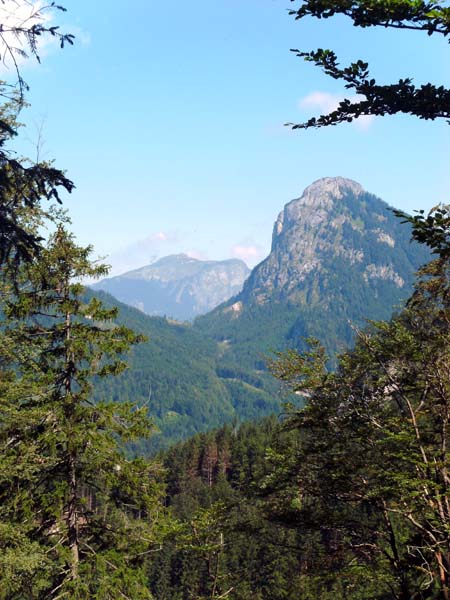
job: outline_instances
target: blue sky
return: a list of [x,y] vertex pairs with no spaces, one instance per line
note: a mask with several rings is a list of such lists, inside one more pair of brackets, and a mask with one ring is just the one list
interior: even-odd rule
[[116,272],[148,263],[152,258],[178,252],[211,259],[242,257],[252,266],[269,252],[273,221],[286,202],[300,195],[305,187],[320,177],[341,175],[355,180],[391,204],[409,211],[449,201],[450,127],[444,123],[423,122],[411,117],[389,117],[316,131],[290,132],[282,123],[301,121],[327,107],[345,94],[344,87],[294,56],[288,49],[334,48],[343,64],[360,57],[370,62],[374,76],[383,82],[413,74],[416,83],[429,81],[450,85],[449,46],[444,40],[412,32],[355,29],[346,19],[295,22],[287,13],[292,4],[287,0],[195,0],[185,4],[140,0],[128,3],[108,0],[60,0],[69,11],[53,19],[78,36],[74,47],[61,51],[51,43],[44,46],[41,66],[31,61],[21,67],[31,88],[28,98],[32,106],[22,115],[29,127],[21,135],[20,147],[33,156],[39,129],[43,130],[41,155],[67,171],[78,187],[65,203],[73,219],[73,228],[81,244],[93,243],[98,254],[107,257]]

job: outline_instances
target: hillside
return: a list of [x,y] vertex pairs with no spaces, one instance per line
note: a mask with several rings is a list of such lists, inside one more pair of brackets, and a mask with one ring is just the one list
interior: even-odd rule
[[97,290],[96,295],[108,306],[119,306],[120,312],[117,322],[145,335],[148,340],[133,349],[129,357],[129,368],[120,376],[99,381],[95,389],[95,399],[112,398],[120,403],[128,400],[147,406],[157,428],[157,432],[149,442],[140,447],[140,452],[149,452],[175,441],[234,420],[247,420],[279,410],[279,400],[274,381],[251,370],[242,369],[234,363],[225,368],[221,361],[221,349],[219,344],[187,324],[172,322],[160,317],[149,317],[138,310],[121,303],[106,293]]
[[97,398],[111,396],[118,401],[131,400],[147,405],[159,432],[143,450],[151,451],[198,432],[207,430],[227,422],[255,419],[280,410],[281,401],[276,384],[266,370],[266,361],[273,350],[304,347],[304,337],[318,337],[332,355],[353,341],[353,326],[364,326],[365,319],[386,319],[411,293],[414,271],[429,258],[425,248],[410,242],[410,230],[395,217],[383,201],[364,191],[357,183],[341,178],[318,181],[306,190],[302,197],[287,204],[275,223],[271,253],[250,275],[240,293],[191,325],[148,316],[138,310],[117,302],[114,298],[99,291],[107,303],[120,305],[120,322],[148,336],[148,341],[132,350],[129,369],[118,378],[100,383],[96,391]]
[[274,225],[271,251],[268,257],[254,269],[238,295],[195,322],[195,328],[223,343],[229,356],[248,367],[261,368],[261,354],[269,349],[304,348],[304,338],[317,337],[332,355],[353,342],[355,326],[363,326],[367,319],[387,319],[410,294],[415,271],[428,260],[429,254],[425,248],[410,241],[410,228],[400,223],[385,202],[364,190],[358,183],[341,177],[321,179],[307,188],[301,197],[288,203],[280,213]]

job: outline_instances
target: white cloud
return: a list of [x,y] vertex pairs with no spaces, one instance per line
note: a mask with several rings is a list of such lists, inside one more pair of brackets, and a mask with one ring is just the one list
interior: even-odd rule
[[364,115],[353,121],[354,126],[360,130],[363,131],[367,131],[372,125],[375,120],[376,117],[373,115]]
[[152,241],[157,241],[164,242],[168,241],[169,237],[167,233],[161,231],[151,234],[147,239],[147,240]]
[[80,44],[84,47],[89,47],[92,41],[91,34],[88,32],[75,25],[67,24],[64,28],[65,32],[67,32],[75,36],[75,43]]
[[306,96],[300,100],[299,104],[300,108],[309,108],[320,111],[324,113],[328,113],[331,112],[337,108],[339,104],[344,98],[344,97],[329,93],[325,92],[318,91],[314,91]]
[[[24,53],[29,57],[33,54],[25,34],[15,34],[9,30],[16,27],[30,28],[34,25],[41,24],[47,27],[51,25],[55,17],[63,15],[56,7],[52,7],[50,2],[39,0],[0,0],[0,20],[3,30],[0,34],[0,73],[11,72],[15,70],[14,60],[19,69],[28,60]],[[50,34],[38,36],[36,41],[37,45],[36,50],[40,58],[47,55],[50,50],[60,48],[60,39]],[[91,40],[89,34],[78,27],[65,24],[60,29],[61,33],[69,33],[75,36],[77,42],[84,46],[90,45]],[[37,64],[37,60],[31,60],[27,65]]]
[[186,254],[191,258],[199,260],[208,260],[208,257],[206,253],[201,250],[197,249],[191,249],[186,251]]
[[[364,97],[360,95],[352,94],[345,96],[319,91],[314,91],[300,100],[299,105],[300,109],[311,109],[315,111],[319,111],[322,114],[329,113],[337,109],[340,103],[346,98],[352,102],[356,102],[363,99]],[[362,131],[367,131],[373,123],[376,118],[372,115],[363,115],[352,122],[356,128]]]
[[[22,27],[28,29],[37,24],[49,24],[53,16],[51,12],[44,10],[44,5],[42,1],[26,0],[6,0],[0,3],[0,22],[4,30],[0,34],[0,54],[1,64],[0,71],[10,70],[15,69],[14,60],[19,67],[27,59],[21,52],[31,55],[31,51],[25,35],[17,34],[9,30],[16,27]],[[45,47],[53,42],[48,36],[41,36],[37,41],[37,51],[40,55]]]
[[234,258],[238,258],[246,262],[249,266],[253,266],[259,262],[263,257],[263,252],[261,247],[252,244],[248,245],[240,244],[236,244],[231,249],[231,254]]

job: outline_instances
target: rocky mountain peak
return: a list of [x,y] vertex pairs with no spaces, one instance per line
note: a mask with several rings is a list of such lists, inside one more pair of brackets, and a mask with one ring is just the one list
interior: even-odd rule
[[314,203],[322,197],[330,196],[334,199],[339,199],[346,193],[350,192],[357,195],[364,193],[364,190],[360,184],[353,180],[338,176],[340,177],[327,177],[317,180],[308,186],[304,191],[300,199],[306,200],[311,198]]
[[[359,183],[343,177],[328,177],[319,180],[308,186],[300,197],[289,202],[280,213],[274,225],[271,251],[268,257],[253,270],[239,298],[245,305],[287,301],[292,304],[328,303],[334,294],[336,302],[341,294],[334,283],[342,272],[342,280],[351,278],[353,284],[367,288],[367,292],[376,295],[385,294],[386,286],[392,289],[392,298],[399,297],[412,279],[416,263],[409,242],[410,232],[395,217],[385,202],[365,191]],[[328,290],[329,300],[323,296],[323,290]]]
[[308,186],[300,197],[289,202],[279,214],[274,226],[272,244],[272,251],[278,241],[278,237],[282,235],[285,229],[290,227],[298,221],[303,220],[313,227],[317,226],[326,221],[328,214],[333,207],[335,203],[349,195],[357,197],[364,193],[364,190],[360,184],[352,180],[342,177],[326,177],[318,180]]

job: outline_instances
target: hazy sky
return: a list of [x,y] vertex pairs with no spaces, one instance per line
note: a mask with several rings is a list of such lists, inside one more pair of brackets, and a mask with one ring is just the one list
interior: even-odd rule
[[300,195],[306,186],[319,177],[341,175],[355,180],[391,204],[410,211],[450,200],[450,126],[444,123],[423,122],[411,117],[387,117],[321,130],[292,132],[282,125],[288,121],[299,122],[330,107],[345,94],[344,87],[294,56],[288,49],[334,48],[344,65],[357,58],[367,59],[380,83],[413,74],[416,83],[429,81],[450,85],[450,48],[443,38],[430,38],[417,32],[357,30],[346,19],[296,21],[288,15],[290,0],[200,0],[178,3],[149,0],[61,0],[69,12],[54,19],[78,36],[75,46],[61,51],[53,44],[45,44],[42,64],[29,63],[22,68],[31,89],[28,97],[31,104],[24,117],[30,127],[21,133],[23,148],[33,156],[38,132],[42,130],[42,157],[51,159],[75,181],[77,189],[66,201],[79,242],[94,244],[99,255],[108,256],[116,272],[148,263],[154,257],[183,251],[202,258],[220,259],[238,255],[252,266],[269,252],[273,221],[286,202]]

